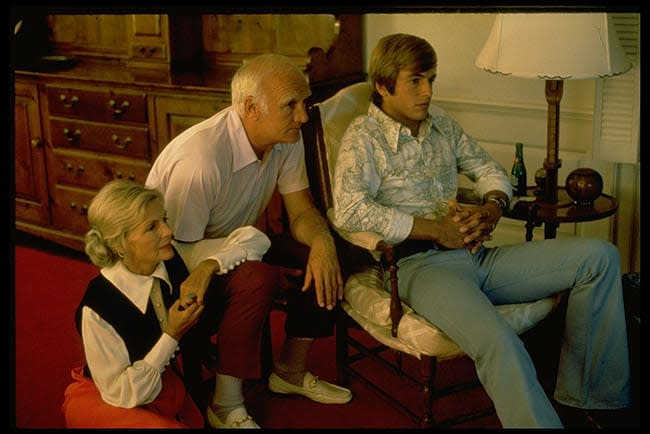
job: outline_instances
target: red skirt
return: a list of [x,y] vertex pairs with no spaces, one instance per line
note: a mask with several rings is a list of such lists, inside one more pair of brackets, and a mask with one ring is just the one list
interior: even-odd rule
[[166,369],[162,375],[163,388],[157,398],[149,404],[132,408],[126,408],[116,407],[105,402],[102,398],[93,380],[83,375],[83,367],[76,367],[71,372],[74,382],[67,387],[64,394],[64,401],[61,408],[64,414],[67,428],[193,428],[204,429],[204,420],[201,412],[188,394],[182,381],[172,369]]

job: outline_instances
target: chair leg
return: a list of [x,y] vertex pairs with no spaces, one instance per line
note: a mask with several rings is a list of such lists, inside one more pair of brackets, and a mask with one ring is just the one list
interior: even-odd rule
[[437,364],[437,359],[434,357],[423,356],[420,362],[420,374],[422,382],[422,401],[424,406],[420,423],[420,428],[430,428],[434,425],[433,412],[432,408],[434,399],[434,382]]
[[347,365],[349,356],[348,351],[349,351],[348,340],[348,323],[346,318],[347,316],[342,307],[338,304],[336,315],[336,352],[337,374],[337,384],[344,386],[349,386],[349,375]]
[[273,361],[272,338],[270,320],[270,315],[266,320],[264,325],[261,346],[261,361],[262,381],[266,382],[273,370]]

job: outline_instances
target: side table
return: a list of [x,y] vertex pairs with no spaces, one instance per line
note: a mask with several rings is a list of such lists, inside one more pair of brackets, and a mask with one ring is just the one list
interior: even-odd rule
[[557,227],[562,223],[593,221],[614,215],[618,207],[618,201],[613,197],[602,193],[594,202],[592,206],[576,206],[564,187],[558,187],[558,202],[554,204],[545,203],[535,198],[534,193],[535,187],[527,187],[527,194],[530,201],[520,200],[509,210],[504,213],[505,217],[526,221],[526,242],[533,239],[533,229],[544,224],[544,239],[556,238]]

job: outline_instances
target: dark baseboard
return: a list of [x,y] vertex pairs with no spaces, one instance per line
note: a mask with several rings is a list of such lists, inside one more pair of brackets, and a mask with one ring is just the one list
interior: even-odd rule
[[17,245],[28,247],[44,251],[55,255],[62,256],[87,262],[91,262],[85,253],[56,243],[41,237],[36,236],[19,230],[14,230],[12,234],[12,242],[14,246]]

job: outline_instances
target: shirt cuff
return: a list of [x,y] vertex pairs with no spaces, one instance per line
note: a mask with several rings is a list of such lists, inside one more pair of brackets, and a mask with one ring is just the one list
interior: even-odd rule
[[172,337],[166,333],[162,333],[161,337],[148,354],[145,356],[144,361],[156,369],[157,369],[159,373],[162,373],[170,363],[171,360],[179,349],[178,342]]
[[232,271],[235,267],[240,265],[247,260],[247,253],[245,249],[240,246],[234,245],[227,250],[213,256],[212,259],[216,260],[219,264],[219,270],[216,274],[222,275]]
[[384,235],[385,241],[392,244],[396,244],[406,240],[411,232],[414,222],[414,217],[406,213],[392,209],[393,215],[390,221],[390,226]]
[[235,229],[231,234],[224,238],[203,239],[194,243],[174,243],[190,272],[201,262],[210,259],[217,261],[219,265],[219,274],[225,274],[247,260],[260,261],[272,243],[267,236],[253,226],[246,226]]

